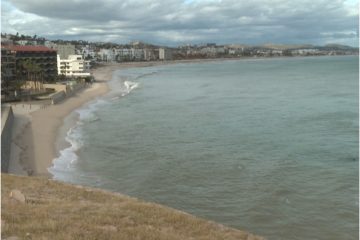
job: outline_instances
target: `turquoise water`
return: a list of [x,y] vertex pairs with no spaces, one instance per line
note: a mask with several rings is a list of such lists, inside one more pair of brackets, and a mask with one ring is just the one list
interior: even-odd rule
[[71,144],[70,148],[65,149],[50,170],[56,179],[118,191],[139,198],[159,203],[237,228],[250,231],[271,239],[358,239],[358,89],[358,57],[337,57],[258,59],[184,64],[120,70],[111,82],[112,93],[79,110],[80,121],[68,131],[67,139]]

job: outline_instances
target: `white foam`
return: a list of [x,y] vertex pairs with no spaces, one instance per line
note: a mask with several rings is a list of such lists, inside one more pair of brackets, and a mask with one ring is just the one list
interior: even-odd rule
[[[48,170],[54,177],[55,179],[66,180],[71,176],[71,172],[75,171],[75,166],[78,159],[77,151],[82,148],[84,144],[82,134],[82,129],[83,125],[89,123],[100,120],[99,116],[96,113],[97,110],[102,107],[119,98],[121,98],[118,96],[110,98],[108,102],[104,99],[99,99],[89,104],[85,107],[75,110],[79,115],[79,119],[74,127],[71,128],[67,133],[65,139],[70,145],[69,147],[64,149],[60,151],[59,157],[54,159],[53,164]],[[120,86],[114,86],[114,90],[118,92],[122,97],[128,95],[130,92],[139,87],[139,83],[127,80],[130,79],[134,79],[134,76],[131,75],[125,78],[126,80],[118,82],[119,83],[114,82],[116,85],[120,83]]]
[[128,94],[134,89],[138,88],[139,84],[140,83],[129,81],[124,81],[124,83],[125,89],[124,89],[127,94]]
[[69,147],[64,149],[60,151],[60,153],[59,157],[54,159],[53,164],[54,165],[47,169],[51,173],[55,176],[57,176],[61,178],[60,175],[62,175],[61,173],[67,172],[71,171],[74,167],[74,165],[78,159],[76,152],[77,151],[83,146],[83,142],[81,130],[81,125],[76,125],[67,132],[67,135],[65,139],[70,145]]
[[95,114],[96,110],[103,106],[108,104],[109,102],[100,99],[95,102],[88,105],[87,107],[81,108],[75,111],[79,114],[79,120],[85,122],[91,122],[99,119],[99,117]]
[[110,103],[106,100],[98,99],[85,107],[75,110],[79,115],[79,119],[73,127],[68,130],[65,139],[70,145],[69,147],[64,149],[60,151],[59,157],[53,160],[53,166],[47,169],[54,177],[56,179],[66,180],[68,174],[73,170],[78,159],[77,151],[82,148],[84,144],[82,132],[82,127],[84,124],[96,121],[101,119],[96,115],[96,110]]

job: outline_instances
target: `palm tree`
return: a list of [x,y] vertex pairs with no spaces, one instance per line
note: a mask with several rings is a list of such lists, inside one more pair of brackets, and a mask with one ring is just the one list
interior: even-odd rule
[[23,62],[22,66],[25,70],[26,71],[28,80],[34,82],[35,87],[36,91],[38,88],[39,90],[42,88],[42,84],[41,82],[43,74],[42,68],[36,63],[32,60],[28,59]]

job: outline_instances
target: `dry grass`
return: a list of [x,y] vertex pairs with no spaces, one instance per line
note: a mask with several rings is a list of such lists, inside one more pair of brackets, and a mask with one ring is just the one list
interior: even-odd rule
[[[153,240],[172,239],[176,240],[185,239],[203,240],[220,239],[240,239],[253,240],[264,239],[242,231],[225,227],[219,224],[200,219],[188,214],[156,204],[145,202],[119,194],[88,188],[61,183],[50,180],[33,177],[24,177],[2,174],[1,178],[2,182],[1,196],[2,202],[2,239],[15,235],[21,239],[49,239],[53,240],[60,239],[85,239],[89,240],[96,239],[145,239]],[[10,192],[15,189],[19,190],[26,196],[26,203],[22,203],[10,198]]]

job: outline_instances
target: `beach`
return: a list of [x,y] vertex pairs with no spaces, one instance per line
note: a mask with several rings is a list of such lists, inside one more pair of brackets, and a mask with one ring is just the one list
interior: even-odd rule
[[[11,104],[15,117],[12,136],[11,152],[9,164],[9,173],[20,175],[34,175],[38,176],[51,177],[48,168],[52,165],[52,161],[58,156],[56,145],[60,130],[64,123],[64,119],[76,109],[96,98],[107,93],[109,89],[107,82],[110,81],[115,70],[138,67],[146,67],[169,64],[197,62],[201,62],[204,60],[178,60],[180,61],[156,62],[139,62],[117,63],[109,63],[103,64],[91,70],[91,72],[95,79],[95,82],[72,95],[67,97],[64,101],[53,105],[39,101],[25,102]],[[215,61],[213,59],[206,61]]]
[[134,67],[139,65],[144,67],[144,64],[107,64],[92,70],[95,82],[62,101],[62,102],[55,105],[43,105],[38,102],[12,104],[15,116],[13,132],[13,140],[11,150],[9,172],[20,175],[33,175],[51,177],[47,169],[51,166],[53,159],[57,156],[55,145],[59,129],[63,124],[64,118],[70,114],[71,112],[97,97],[107,93],[109,89],[107,83],[112,77],[114,71],[121,68]]

